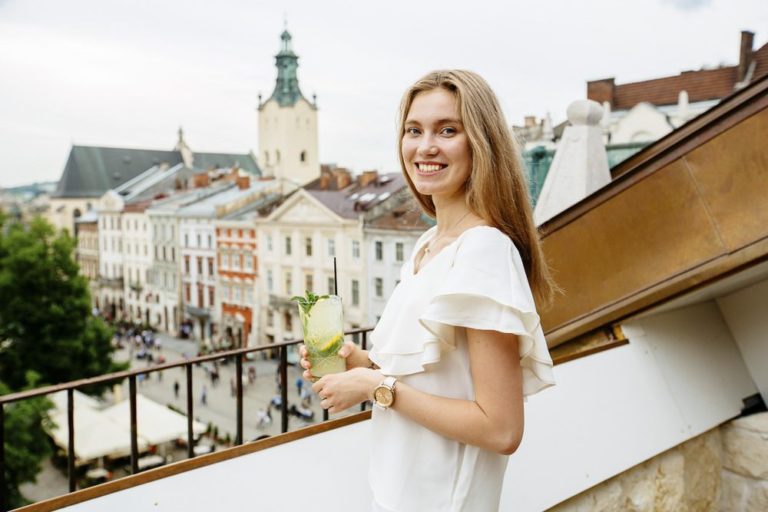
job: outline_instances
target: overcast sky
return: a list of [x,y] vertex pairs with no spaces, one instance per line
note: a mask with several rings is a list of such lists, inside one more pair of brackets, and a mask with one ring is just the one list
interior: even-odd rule
[[569,102],[586,96],[586,80],[613,77],[620,84],[721,64],[737,64],[741,29],[756,31],[755,49],[768,40],[768,2],[764,0],[612,0],[474,1],[392,0],[385,2],[325,0],[264,1],[120,0],[0,0],[0,187],[59,178],[72,144],[171,150],[181,125],[192,151],[244,153],[258,148],[256,110],[258,93],[270,96],[276,75],[274,62],[285,17],[299,58],[299,82],[305,97],[318,94],[320,159],[359,170],[397,171],[394,136],[396,109],[403,90],[423,73],[435,68],[466,68],[482,73],[498,94],[510,124],[521,124],[525,115],[551,115],[556,123],[564,119]]

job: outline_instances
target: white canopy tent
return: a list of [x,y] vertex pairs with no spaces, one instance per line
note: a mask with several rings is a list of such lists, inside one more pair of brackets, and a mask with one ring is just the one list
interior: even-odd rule
[[[77,406],[77,399],[74,414],[75,436],[74,444],[76,461],[78,465],[106,456],[113,457],[123,456],[130,453],[130,433],[129,424],[121,425],[104,416],[102,412],[87,406]],[[57,446],[67,450],[69,446],[67,409],[62,410],[57,408],[51,413],[50,418],[55,424],[49,432]],[[138,442],[139,451],[147,450],[148,443],[139,437]]]
[[[75,455],[78,466],[103,457],[117,457],[129,455],[131,450],[130,425],[130,402],[126,400],[112,406],[100,410],[98,401],[78,391],[74,391]],[[145,452],[150,446],[187,437],[187,417],[138,394],[137,398],[138,452]],[[50,396],[55,406],[50,415],[54,425],[49,432],[57,446],[68,451],[68,434],[67,397],[65,391]],[[202,423],[193,420],[193,432],[196,437],[205,432],[206,428]]]
[[[147,398],[141,394],[137,394],[137,415],[138,435],[152,445],[156,445],[181,438],[185,439],[187,435],[187,417]],[[126,400],[101,411],[104,415],[116,424],[130,425],[130,402]],[[206,431],[206,425],[193,420],[193,432],[196,438]]]

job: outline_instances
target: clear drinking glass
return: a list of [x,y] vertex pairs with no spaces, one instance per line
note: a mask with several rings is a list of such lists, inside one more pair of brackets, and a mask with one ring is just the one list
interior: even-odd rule
[[343,315],[341,298],[335,295],[331,295],[326,298],[319,299],[307,312],[299,305],[299,314],[302,324],[304,341],[308,354],[308,358],[311,364],[310,372],[313,377],[321,377],[327,374],[342,372],[346,370],[346,363],[344,358],[337,355],[344,342],[343,337]]

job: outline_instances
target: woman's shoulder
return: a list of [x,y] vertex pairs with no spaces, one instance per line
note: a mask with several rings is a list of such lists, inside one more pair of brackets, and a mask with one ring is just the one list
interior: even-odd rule
[[489,272],[498,271],[501,266],[506,267],[520,258],[519,254],[512,240],[502,231],[495,227],[489,226],[476,226],[465,231],[459,238],[453,265],[475,267]]

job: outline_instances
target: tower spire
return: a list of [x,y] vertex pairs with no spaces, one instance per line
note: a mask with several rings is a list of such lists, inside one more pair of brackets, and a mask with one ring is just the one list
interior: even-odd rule
[[292,37],[286,28],[281,35],[281,48],[279,52],[275,57],[275,61],[278,73],[275,87],[272,96],[278,103],[282,107],[294,105],[302,95],[299,87],[297,75],[298,61],[298,57],[294,52],[292,48]]

